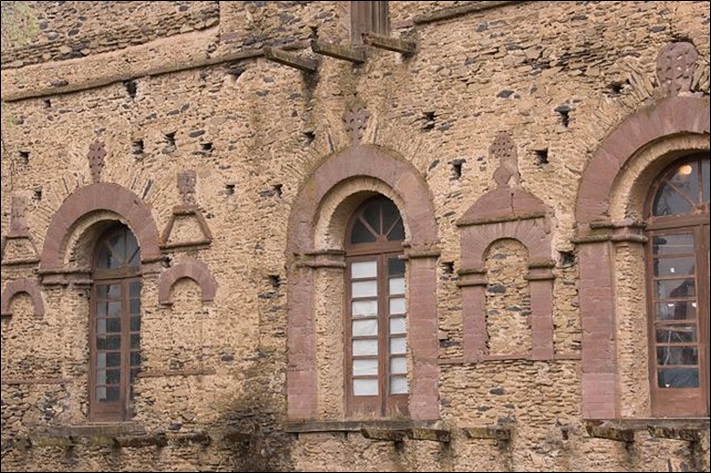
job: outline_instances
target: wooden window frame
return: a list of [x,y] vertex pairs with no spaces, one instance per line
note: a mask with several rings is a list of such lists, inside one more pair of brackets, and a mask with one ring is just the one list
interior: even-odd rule
[[[137,370],[139,365],[133,366],[131,360],[132,351],[140,353],[140,326],[138,331],[139,337],[139,348],[132,350],[131,345],[131,296],[130,291],[132,283],[141,283],[139,290],[139,302],[142,283],[140,260],[140,247],[138,251],[138,266],[126,266],[114,269],[98,268],[98,262],[100,253],[99,248],[115,233],[122,232],[135,238],[130,229],[122,225],[115,225],[101,235],[95,246],[92,261],[92,274],[93,282],[90,303],[90,324],[89,334],[90,338],[89,389],[89,420],[95,422],[118,422],[127,420],[132,417],[131,401],[132,389],[131,370]],[[119,370],[120,374],[119,391],[119,399],[115,401],[99,401],[96,395],[97,383],[97,359],[99,352],[97,345],[97,305],[105,300],[99,300],[98,288],[117,284],[120,288],[121,311],[120,316],[120,359]]]
[[[703,178],[708,180],[709,176],[702,176],[702,162],[709,159],[708,154],[698,153],[680,159],[660,173],[650,190],[645,207],[647,245],[646,250],[646,283],[648,310],[649,372],[652,415],[656,416],[685,417],[709,416],[709,285],[710,281],[709,268],[709,205],[701,203],[694,210],[692,214],[653,216],[654,200],[663,185],[669,181],[673,171],[688,163],[695,161],[699,162],[699,193],[702,192]],[[694,275],[695,287],[696,317],[695,321],[697,333],[696,342],[686,342],[678,347],[695,347],[697,351],[697,365],[677,365],[678,368],[696,366],[698,370],[698,388],[659,388],[657,356],[657,347],[674,346],[657,341],[656,332],[657,328],[674,325],[656,320],[656,304],[663,303],[664,298],[657,298],[655,294],[654,282],[665,278],[654,274],[654,237],[687,233],[693,236],[693,253],[673,254],[674,257],[694,256]],[[679,324],[688,319],[672,319]]]
[[[400,257],[404,254],[402,244],[403,240],[389,241],[380,239],[373,243],[364,243],[354,244],[350,243],[353,226],[368,204],[373,202],[390,200],[382,196],[377,196],[362,203],[354,213],[347,227],[346,236],[345,306],[344,337],[345,356],[344,361],[344,385],[346,409],[348,417],[373,415],[379,417],[409,416],[408,402],[410,388],[406,394],[390,394],[390,360],[393,356],[390,352],[390,338],[404,338],[409,346],[409,334],[407,328],[404,335],[391,336],[390,331],[389,301],[393,297],[404,297],[399,295],[392,296],[389,292],[388,260]],[[354,396],[353,391],[353,362],[352,343],[354,339],[352,332],[352,315],[351,311],[352,289],[351,265],[356,262],[377,261],[377,279],[378,333],[378,396]],[[408,386],[411,386],[410,369],[407,370]],[[398,211],[398,218],[402,223],[402,216]],[[408,349],[404,356],[409,360]],[[406,270],[402,276],[407,280]],[[404,296],[407,301],[407,288]],[[407,311],[405,316],[407,325]]]

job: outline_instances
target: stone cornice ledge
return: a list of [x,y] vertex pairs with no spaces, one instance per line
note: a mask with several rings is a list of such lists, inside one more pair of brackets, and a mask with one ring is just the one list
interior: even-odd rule
[[634,435],[636,431],[646,431],[654,437],[695,442],[700,441],[704,432],[709,432],[709,417],[704,418],[648,418],[610,419],[590,420],[586,421],[586,431],[590,437],[601,438],[624,442],[631,442],[635,440]]
[[446,443],[451,440],[451,430],[440,426],[441,422],[436,421],[382,420],[354,421],[287,421],[284,425],[284,432],[300,434],[319,433],[334,433],[359,432],[367,439],[399,442],[407,438],[415,440],[425,440]]
[[[219,30],[217,26],[209,29],[181,34],[155,40],[148,43],[110,52],[95,54],[81,58],[30,65],[21,68],[5,69],[1,70],[2,80],[2,100],[6,102],[50,96],[80,91],[147,76],[152,76],[188,70],[201,67],[265,56],[262,48],[248,49],[236,49],[228,44],[223,44],[211,53],[211,49],[218,43]],[[297,42],[291,45],[281,46],[283,50],[305,49],[309,44]]]

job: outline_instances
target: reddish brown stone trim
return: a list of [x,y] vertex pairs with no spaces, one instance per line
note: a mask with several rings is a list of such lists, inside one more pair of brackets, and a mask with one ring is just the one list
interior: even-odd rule
[[578,224],[587,226],[598,220],[605,220],[609,217],[608,210],[608,198],[611,194],[615,179],[629,158],[644,146],[665,137],[686,133],[708,135],[710,131],[710,113],[709,96],[705,97],[670,97],[643,108],[626,119],[605,138],[586,167],[583,174],[576,207],[576,217]]
[[679,134],[698,134],[708,136],[710,126],[709,97],[669,97],[643,108],[626,119],[605,138],[584,171],[576,205],[576,216],[578,223],[578,234],[575,240],[579,249],[580,281],[580,305],[583,334],[582,345],[582,385],[583,417],[587,419],[616,418],[620,412],[615,329],[615,280],[621,276],[614,275],[614,242],[630,242],[643,243],[645,239],[637,222],[611,222],[608,205],[617,177],[630,158],[649,143]]
[[149,209],[139,197],[129,190],[115,183],[95,183],[79,189],[69,196],[53,216],[48,228],[43,247],[40,264],[40,270],[59,270],[63,268],[63,260],[67,239],[72,228],[83,216],[96,211],[109,211],[121,217],[135,235],[141,248],[141,256],[143,260],[148,260],[160,258],[158,230]]
[[[552,308],[554,276],[550,268],[555,264],[550,258],[551,240],[544,204],[536,198],[519,189],[499,189],[484,196],[469,208],[458,224],[462,227],[461,239],[462,269],[459,273],[462,278],[459,285],[462,289],[463,305],[463,325],[464,359],[473,362],[491,359],[486,347],[485,293],[487,281],[484,266],[485,253],[492,243],[501,239],[514,239],[522,243],[529,251],[529,274],[525,277],[529,281],[531,296],[531,325],[532,345],[531,358],[537,360],[549,360],[554,358]],[[482,206],[480,202],[493,202],[488,196],[502,195],[509,198],[509,204],[494,207]],[[493,211],[493,217],[486,216],[487,207]],[[526,215],[538,215],[532,218],[516,217]]]
[[[196,205],[191,206],[178,206],[174,207],[173,212],[165,228],[161,237],[161,249],[171,250],[179,248],[199,246],[207,246],[211,244],[213,237],[205,218]],[[175,221],[180,216],[187,216],[195,218],[203,235],[203,239],[175,242],[169,242],[171,234]]]
[[[316,335],[313,309],[314,289],[313,268],[297,264],[301,255],[312,252],[315,244],[315,224],[319,216],[319,208],[326,195],[340,184],[354,177],[362,176],[376,178],[394,191],[404,204],[400,211],[409,233],[408,241],[413,248],[436,248],[438,233],[430,191],[421,175],[402,157],[390,151],[374,146],[359,145],[330,156],[319,165],[300,190],[293,204],[289,222],[286,254],[288,262],[288,353],[287,386],[288,416],[292,419],[315,419],[317,410]],[[414,365],[410,407],[411,417],[421,420],[439,418],[437,349],[436,272],[436,256],[430,254],[410,260],[410,294],[414,296],[410,301],[411,333],[410,343]]]
[[173,285],[181,278],[189,278],[193,280],[200,286],[202,293],[202,302],[211,302],[214,300],[217,288],[217,283],[214,277],[205,263],[191,258],[184,258],[180,263],[162,273],[159,278],[158,285],[159,304],[171,305],[170,293]]
[[27,293],[30,297],[32,301],[34,309],[34,315],[41,318],[44,314],[44,305],[37,281],[25,278],[12,281],[6,284],[1,296],[0,311],[3,317],[9,316],[13,315],[10,309],[10,304],[15,295],[22,293]]

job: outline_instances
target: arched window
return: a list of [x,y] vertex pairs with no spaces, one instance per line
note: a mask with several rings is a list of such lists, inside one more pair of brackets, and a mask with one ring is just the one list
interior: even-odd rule
[[94,421],[121,421],[130,417],[130,402],[133,394],[132,385],[140,366],[141,285],[140,249],[133,233],[125,225],[117,225],[108,230],[98,241],[94,251],[93,268],[93,285],[91,301],[90,350],[90,418]]
[[346,295],[347,299],[346,324],[346,390],[347,410],[349,415],[372,414],[385,417],[398,413],[407,415],[408,379],[405,265],[402,244],[405,234],[401,215],[392,201],[382,196],[376,196],[363,203],[355,212],[349,224],[346,234]]
[[709,415],[709,154],[696,154],[677,161],[660,175],[651,190],[647,205],[648,267],[648,295],[650,319],[650,374],[653,414],[657,416],[696,416]]

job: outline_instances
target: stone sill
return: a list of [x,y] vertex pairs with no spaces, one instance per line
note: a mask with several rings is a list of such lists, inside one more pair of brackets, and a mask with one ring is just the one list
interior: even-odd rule
[[118,422],[116,423],[90,423],[79,425],[51,428],[44,432],[33,434],[28,437],[16,437],[3,443],[2,450],[14,448],[21,450],[27,450],[33,447],[54,447],[71,448],[78,445],[109,447],[124,447],[137,448],[151,446],[163,447],[170,444],[178,446],[191,445],[210,445],[214,440],[231,441],[242,440],[249,438],[249,434],[238,433],[234,432],[209,433],[201,431],[180,433],[173,433],[157,432],[149,433],[139,424],[131,422]]
[[624,442],[634,442],[634,433],[640,431],[646,431],[654,437],[692,442],[700,442],[703,432],[709,432],[709,417],[704,418],[642,418],[590,420],[586,421],[586,429],[590,437],[607,439]]
[[350,432],[359,432],[367,439],[401,442],[405,437],[416,440],[427,440],[445,443],[449,442],[451,438],[449,430],[435,427],[435,422],[400,421],[392,420],[374,420],[372,421],[287,421],[284,425],[284,432],[299,434],[317,433]]

